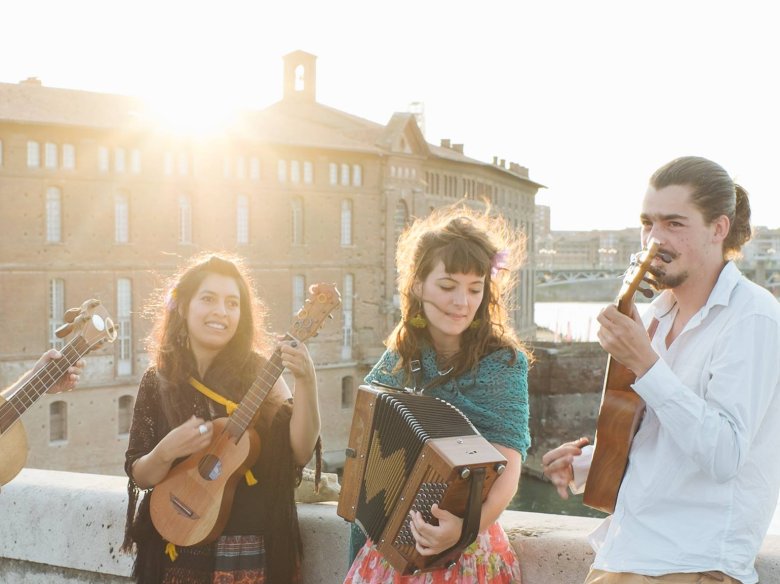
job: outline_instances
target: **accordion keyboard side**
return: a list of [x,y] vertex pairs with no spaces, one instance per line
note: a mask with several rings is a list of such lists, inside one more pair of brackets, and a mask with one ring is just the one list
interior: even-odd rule
[[378,550],[400,574],[405,575],[437,569],[458,558],[464,547],[454,548],[436,556],[422,556],[416,551],[413,537],[409,528],[408,514],[412,510],[420,511],[427,522],[438,524],[429,511],[434,502],[441,508],[461,517],[465,515],[470,489],[470,481],[477,469],[484,469],[485,475],[480,501],[484,501],[500,473],[498,469],[507,463],[506,458],[481,435],[431,439],[421,453],[395,509],[377,543]]

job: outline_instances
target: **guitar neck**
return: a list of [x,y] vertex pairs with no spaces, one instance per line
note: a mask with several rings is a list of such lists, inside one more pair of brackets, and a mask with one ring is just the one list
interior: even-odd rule
[[230,416],[228,426],[231,434],[237,441],[250,425],[259,411],[266,397],[284,370],[281,355],[281,351],[278,346],[266,363],[237,408]]
[[64,357],[50,361],[40,369],[13,394],[7,401],[0,406],[0,433],[4,433],[18,420],[20,416],[53,386],[67,372],[68,368],[72,366],[88,352],[90,348],[82,336],[77,336],[67,344],[60,351]]

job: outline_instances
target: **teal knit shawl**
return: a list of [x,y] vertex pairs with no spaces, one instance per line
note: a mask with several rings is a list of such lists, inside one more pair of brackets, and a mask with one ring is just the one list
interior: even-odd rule
[[[524,354],[508,349],[501,349],[483,357],[474,371],[468,372],[425,391],[426,395],[434,396],[448,402],[460,410],[489,442],[503,445],[519,452],[524,460],[530,445],[528,391],[527,378],[528,362]],[[400,356],[395,352],[387,350],[364,380],[369,384],[374,381],[397,387],[403,387],[405,372],[401,370],[393,372]],[[434,350],[430,346],[424,348],[421,355],[422,373],[420,383],[423,387],[439,376]]]

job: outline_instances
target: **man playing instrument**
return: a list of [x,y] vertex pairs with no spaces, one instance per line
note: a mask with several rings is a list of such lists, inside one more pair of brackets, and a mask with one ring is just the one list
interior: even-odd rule
[[[643,246],[653,239],[659,243],[660,253],[649,270],[662,292],[649,308],[647,321],[657,320],[657,326],[646,329],[635,309],[632,319],[610,305],[599,314],[599,342],[605,350],[637,376],[633,388],[646,403],[646,412],[631,447],[627,469],[618,495],[615,511],[589,538],[597,554],[585,584],[670,583],[757,583],[754,561],[776,508],[780,481],[780,462],[775,451],[780,437],[780,305],[768,291],[744,278],[732,260],[751,236],[749,203],[746,191],[734,183],[722,167],[704,158],[684,157],[666,164],[651,177],[641,213]],[[585,437],[550,451],[543,457],[544,471],[563,497],[583,489],[592,450]]]

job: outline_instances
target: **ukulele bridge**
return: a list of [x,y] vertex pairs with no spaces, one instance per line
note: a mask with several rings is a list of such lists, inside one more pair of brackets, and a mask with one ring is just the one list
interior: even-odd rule
[[177,497],[171,493],[170,500],[173,506],[178,513],[188,518],[197,520],[199,517],[190,507],[186,505]]

